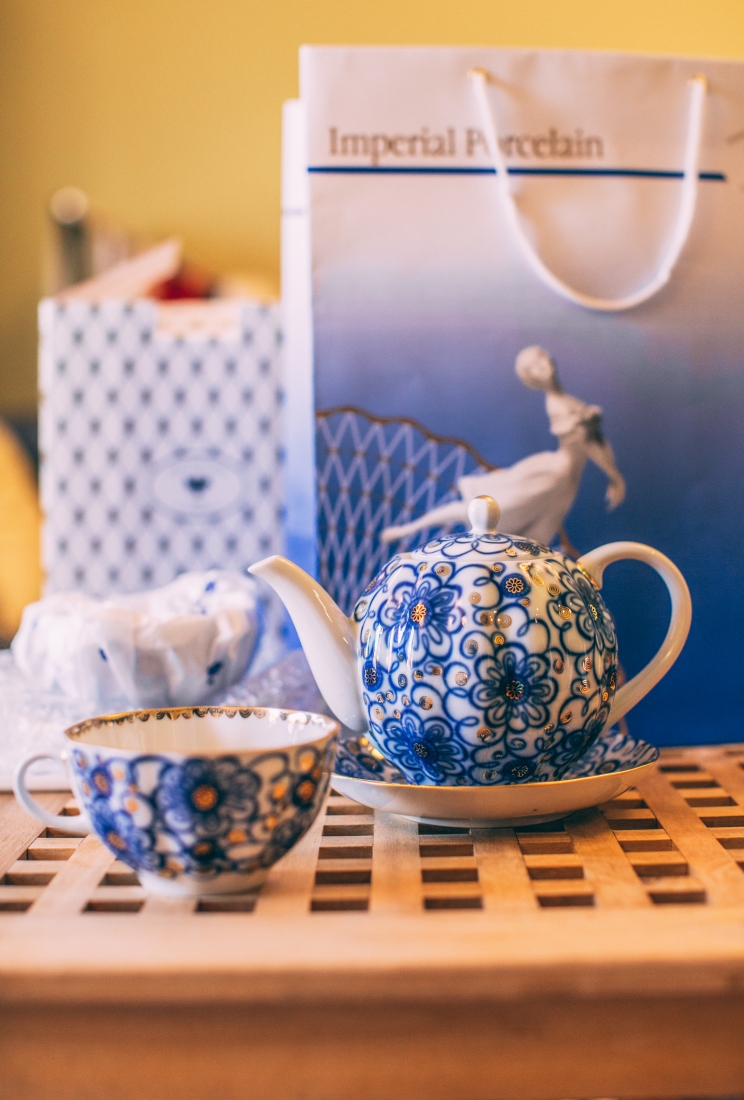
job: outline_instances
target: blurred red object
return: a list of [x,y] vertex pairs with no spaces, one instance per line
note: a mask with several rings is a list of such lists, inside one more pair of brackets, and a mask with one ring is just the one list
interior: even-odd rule
[[153,286],[147,296],[160,300],[205,299],[214,296],[215,290],[215,279],[209,272],[197,266],[185,262],[176,274],[171,278]]

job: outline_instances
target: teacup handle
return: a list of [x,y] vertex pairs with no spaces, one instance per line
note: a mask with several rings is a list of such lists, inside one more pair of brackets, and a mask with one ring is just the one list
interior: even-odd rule
[[658,551],[646,545],[633,542],[615,542],[600,547],[579,558],[577,564],[590,575],[601,589],[604,569],[613,562],[625,559],[637,560],[650,565],[663,578],[671,598],[671,619],[664,641],[655,655],[643,670],[617,690],[607,723],[608,727],[618,721],[650,691],[666,674],[679,656],[689,633],[692,611],[690,593],[683,575],[670,559]]
[[44,759],[61,760],[65,762],[64,752],[38,751],[27,754],[17,765],[13,779],[13,788],[17,800],[26,811],[49,827],[76,835],[86,835],[94,830],[89,818],[81,809],[80,815],[70,815],[52,814],[37,803],[27,788],[25,779],[26,771],[32,763]]

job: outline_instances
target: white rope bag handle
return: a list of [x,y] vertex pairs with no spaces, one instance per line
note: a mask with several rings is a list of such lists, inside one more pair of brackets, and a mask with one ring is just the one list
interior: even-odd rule
[[499,142],[498,131],[486,86],[493,81],[486,69],[476,68],[469,73],[474,93],[480,110],[486,142],[496,173],[496,189],[502,211],[527,264],[544,285],[566,299],[591,310],[617,312],[632,308],[648,300],[664,287],[670,277],[688,237],[695,212],[698,186],[698,171],[707,81],[705,75],[697,75],[689,80],[690,90],[688,125],[684,157],[682,186],[679,210],[670,241],[654,275],[643,287],[626,297],[614,299],[597,298],[575,290],[556,276],[544,263],[524,233],[510,187],[509,176]]

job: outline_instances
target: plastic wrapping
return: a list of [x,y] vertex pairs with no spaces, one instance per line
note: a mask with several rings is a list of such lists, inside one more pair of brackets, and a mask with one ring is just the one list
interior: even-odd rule
[[256,648],[261,622],[258,587],[253,578],[217,570],[204,573],[185,573],[166,586],[143,593],[96,600],[75,592],[57,593],[26,607],[12,649],[16,665],[38,690],[94,703],[102,711],[201,704],[212,700],[241,678]]

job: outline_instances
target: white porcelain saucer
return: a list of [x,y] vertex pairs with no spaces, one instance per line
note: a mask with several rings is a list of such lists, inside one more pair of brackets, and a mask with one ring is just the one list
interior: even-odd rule
[[558,820],[576,811],[608,801],[630,788],[652,767],[660,752],[654,746],[611,729],[591,747],[562,780],[508,785],[458,787],[407,784],[398,771],[386,762],[364,736],[358,737],[345,731],[339,746],[332,783],[336,790],[364,806],[400,815],[421,823],[453,827],[480,828],[527,826]]

